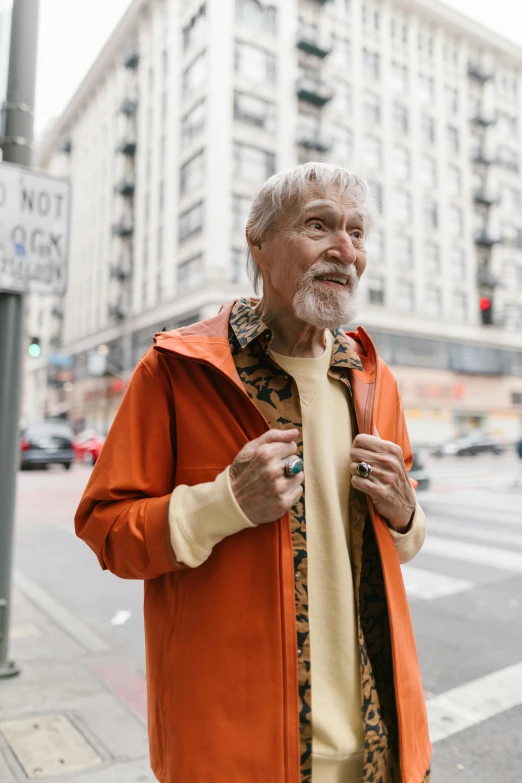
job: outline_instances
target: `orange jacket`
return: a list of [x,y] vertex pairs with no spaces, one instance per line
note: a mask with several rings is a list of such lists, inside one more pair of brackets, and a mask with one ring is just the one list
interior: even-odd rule
[[[120,577],[145,580],[145,621],[151,762],[158,780],[168,783],[299,783],[299,731],[293,550],[288,515],[274,523],[241,532],[222,541],[203,565],[192,570],[177,562],[170,540],[168,513],[171,492],[178,483],[192,485],[212,480],[230,464],[244,445],[267,430],[267,422],[245,392],[234,365],[227,334],[231,304],[215,318],[177,331],[156,335],[155,344],[138,365],[83,496],[75,519],[77,535],[93,549],[102,565]],[[382,560],[390,622],[399,733],[402,783],[422,783],[431,755],[423,690],[406,595],[395,547],[385,521],[369,507]],[[372,433],[375,425],[381,437],[401,444],[408,469],[411,465],[411,451],[395,380],[363,329],[350,336],[364,368],[350,374],[359,432]]]

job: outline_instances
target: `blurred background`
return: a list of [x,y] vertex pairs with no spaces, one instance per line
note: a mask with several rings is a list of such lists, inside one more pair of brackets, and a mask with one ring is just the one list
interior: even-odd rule
[[[133,718],[134,752],[124,740],[104,750],[96,739],[94,715],[112,715],[109,702],[88,714],[65,694],[58,705],[90,726],[101,765],[122,766],[121,781],[150,780],[146,761],[141,588],[100,572],[91,554],[70,535],[75,507],[136,365],[157,333],[215,315],[226,300],[253,293],[245,269],[245,224],[255,189],[277,170],[310,160],[336,161],[366,176],[379,206],[380,222],[368,242],[368,268],[361,282],[359,318],[398,379],[415,456],[414,471],[430,531],[423,553],[403,570],[416,631],[435,746],[434,783],[518,783],[522,742],[522,470],[516,446],[522,431],[522,11],[506,0],[490,3],[459,0],[449,5],[430,0],[77,0],[41,0],[33,168],[70,180],[72,191],[67,291],[63,297],[31,294],[25,298],[24,369],[20,446],[21,468],[51,468],[20,473],[15,582],[18,603],[12,647],[20,660],[31,659],[34,638],[62,639],[65,633],[94,664],[97,678]],[[0,0],[0,102],[6,90],[11,2]],[[78,773],[72,780],[108,781]],[[52,622],[33,616],[34,605]]]

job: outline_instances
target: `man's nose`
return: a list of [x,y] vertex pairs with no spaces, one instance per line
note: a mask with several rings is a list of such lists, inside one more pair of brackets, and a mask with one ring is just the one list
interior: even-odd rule
[[349,234],[344,233],[337,237],[335,242],[329,250],[327,256],[333,260],[337,260],[346,265],[350,265],[355,263],[357,256],[352,240]]

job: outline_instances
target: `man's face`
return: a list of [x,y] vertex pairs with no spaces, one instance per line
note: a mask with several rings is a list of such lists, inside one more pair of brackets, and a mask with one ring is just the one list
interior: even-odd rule
[[256,252],[256,257],[263,271],[265,297],[276,301],[278,306],[288,310],[299,320],[319,328],[334,328],[352,320],[356,314],[356,296],[359,279],[366,267],[366,258],[363,215],[352,200],[335,192],[321,193],[311,187],[303,199],[288,214],[283,216],[279,224]]

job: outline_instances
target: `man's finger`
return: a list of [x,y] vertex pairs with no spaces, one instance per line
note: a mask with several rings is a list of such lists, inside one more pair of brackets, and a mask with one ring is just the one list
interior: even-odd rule
[[358,434],[353,441],[352,448],[363,449],[374,452],[385,452],[384,444],[387,442],[374,435]]
[[288,443],[296,439],[299,434],[299,430],[295,429],[288,430],[270,429],[258,438],[255,442],[259,445],[270,443]]

